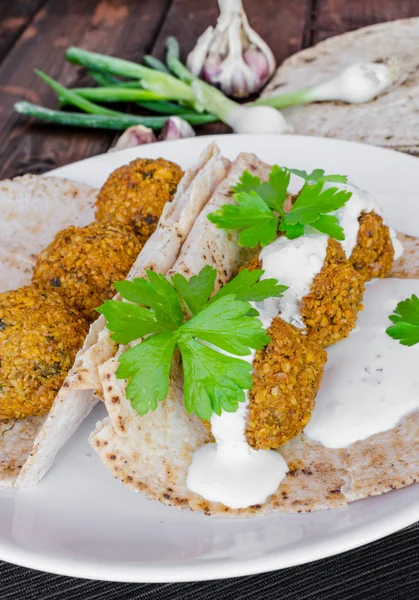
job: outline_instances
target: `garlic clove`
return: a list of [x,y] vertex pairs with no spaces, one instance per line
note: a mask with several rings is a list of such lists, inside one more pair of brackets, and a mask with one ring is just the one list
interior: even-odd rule
[[189,123],[177,116],[173,116],[168,119],[165,124],[158,138],[159,141],[164,141],[175,140],[192,137],[196,136],[195,132]]
[[247,17],[244,12],[241,0],[219,0],[220,14],[215,28],[210,27],[200,36],[195,47],[187,58],[187,66],[195,75],[201,77],[209,83],[219,88],[228,95],[238,98],[243,98],[260,90],[274,72],[276,64],[275,59],[269,47],[255,31],[250,27]]
[[150,143],[156,142],[157,140],[152,129],[149,128],[142,125],[136,125],[128,128],[124,132],[118,139],[115,145],[107,151],[109,152],[113,152],[137,146]]

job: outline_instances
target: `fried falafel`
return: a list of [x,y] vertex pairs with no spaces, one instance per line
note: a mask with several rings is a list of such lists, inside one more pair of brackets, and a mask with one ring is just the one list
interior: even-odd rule
[[0,294],[0,419],[22,418],[33,415],[41,415],[48,412],[56,395],[82,344],[88,329],[88,325],[81,315],[67,306],[59,295],[52,291],[48,291],[33,285]]
[[271,341],[265,348],[257,352],[253,361],[253,388],[248,392],[249,402],[249,409],[246,428],[246,436],[248,444],[256,449],[274,449],[279,447],[300,434],[310,419],[316,395],[320,385],[328,354],[315,342],[304,335],[302,331],[276,316],[268,330]]
[[388,273],[393,264],[395,254],[389,228],[383,221],[382,217],[373,211],[367,213],[363,212],[358,219],[359,223],[359,228],[356,245],[351,254],[349,261],[365,282],[375,278],[382,278]]
[[100,190],[96,204],[96,218],[102,221],[109,220],[114,223],[118,222],[131,227],[143,245],[156,228],[165,204],[173,199],[179,182],[183,175],[183,171],[174,163],[161,158],[155,159],[145,159],[139,158],[114,171]]
[[[300,311],[306,330],[307,336],[312,340],[325,347],[347,337],[356,324],[358,312],[363,309],[362,300],[365,289],[364,281],[346,258],[343,248],[336,240],[329,238],[324,263],[320,272],[315,276],[308,295],[303,298],[300,304]],[[250,270],[263,269],[263,262],[256,256],[244,267]]]
[[73,226],[59,232],[49,246],[42,251],[35,266],[33,281],[61,295],[68,306],[77,310],[90,322],[98,316],[95,310],[104,300],[111,298],[115,292],[113,286],[114,281],[125,279],[141,248],[141,244],[130,229],[117,223],[103,222],[94,222],[82,228]]

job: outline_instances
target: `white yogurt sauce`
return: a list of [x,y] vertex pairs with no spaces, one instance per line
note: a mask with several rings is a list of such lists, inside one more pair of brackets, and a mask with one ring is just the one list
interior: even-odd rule
[[[277,451],[255,450],[247,443],[245,435],[249,401],[246,391],[246,401],[240,403],[237,411],[233,413],[223,412],[221,416],[213,415],[211,419],[211,429],[217,443],[204,444],[194,452],[193,459],[188,471],[187,488],[210,501],[220,502],[233,509],[243,508],[265,502],[270,495],[276,491],[289,469],[284,459]],[[269,327],[275,314],[262,312],[260,318],[265,329]],[[253,350],[249,355],[241,358],[252,364],[255,354]]]
[[368,285],[364,300],[364,310],[358,318],[357,327],[348,338],[328,348],[328,360],[313,414],[304,432],[311,438],[330,448],[341,448],[380,432],[394,428],[406,415],[419,408],[419,346],[405,347],[384,332],[391,324],[389,318],[398,303],[414,293],[419,295],[419,280],[385,279],[375,280]]
[[302,299],[309,293],[314,278],[321,270],[327,253],[328,236],[321,234],[307,234],[294,240],[290,240],[284,237],[277,238],[274,242],[264,248],[261,252],[259,257],[262,262],[262,268],[265,272],[261,278],[276,278],[281,285],[285,285],[289,288],[281,298],[272,298],[264,301],[262,305],[264,309],[275,316],[281,313],[281,318],[288,322],[300,328],[305,327],[299,311],[299,305]]
[[[326,183],[325,188],[337,187],[338,189],[350,191],[353,194],[346,204],[340,209],[336,213],[339,219],[340,224],[343,229],[345,234],[345,238],[341,243],[347,258],[349,258],[356,245],[360,225],[358,219],[363,212],[368,213],[373,211],[382,217],[385,225],[388,225],[386,221],[382,210],[374,198],[368,192],[350,184],[332,183]],[[403,248],[396,236],[394,229],[389,227],[390,235],[394,250],[396,260],[403,254]]]

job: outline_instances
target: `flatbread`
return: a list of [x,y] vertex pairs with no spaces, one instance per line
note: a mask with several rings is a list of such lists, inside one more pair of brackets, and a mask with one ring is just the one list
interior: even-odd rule
[[419,40],[419,18],[412,18],[375,25],[334,37],[295,54],[286,60],[278,69],[263,95],[268,96],[310,87],[332,78],[345,68],[359,62],[374,61],[396,56],[400,70],[399,81],[391,90],[372,101],[364,104],[347,104],[339,102],[324,102],[285,109],[284,116],[297,134],[336,138],[370,143],[419,155],[418,141],[419,137],[419,74],[417,52]]
[[[113,356],[117,349],[105,327],[105,319],[101,316],[91,326],[83,347],[76,357],[75,362],[55,400],[44,424],[35,440],[32,450],[15,483],[15,487],[26,487],[34,485],[42,478],[51,466],[57,453],[91,411],[100,398],[93,392],[97,389],[97,365]],[[146,269],[151,269],[164,274],[173,265],[192,226],[216,185],[225,177],[229,166],[229,161],[222,157],[217,146],[213,144],[206,148],[199,158],[196,165],[187,171],[179,184],[174,199],[165,206],[157,228],[147,241],[130,271],[128,278],[145,276]]]
[[[394,429],[373,436],[343,449],[328,449],[303,434],[279,449],[291,469],[275,493],[264,504],[236,510],[231,509],[219,503],[210,502],[189,491],[186,485],[187,472],[195,449],[210,440],[210,435],[201,421],[194,415],[190,415],[184,410],[182,373],[179,358],[174,360],[168,397],[152,412],[140,417],[125,396],[125,382],[116,378],[117,357],[113,357],[99,368],[108,417],[97,425],[88,440],[112,475],[131,490],[144,492],[147,497],[178,508],[187,508],[210,515],[245,517],[262,514],[275,510],[287,513],[307,512],[346,506],[349,502],[408,485],[419,480],[419,413],[410,416]],[[188,277],[198,272],[207,263],[217,268],[218,274],[217,284],[222,285],[233,276],[242,260],[235,234],[218,229],[209,224],[205,215],[232,200],[229,188],[246,167],[265,180],[270,169],[252,155],[241,155],[233,165],[228,176],[220,185],[197,220],[171,272],[179,272]],[[419,241],[405,236],[400,236],[408,255],[395,265],[393,272],[404,277],[419,277],[416,269],[419,262]]]
[[40,251],[50,243],[57,232],[71,225],[84,226],[94,220],[94,206],[97,194],[97,190],[87,185],[60,178],[31,175],[26,175],[10,180],[0,181],[0,293],[23,286],[30,283],[33,269]]

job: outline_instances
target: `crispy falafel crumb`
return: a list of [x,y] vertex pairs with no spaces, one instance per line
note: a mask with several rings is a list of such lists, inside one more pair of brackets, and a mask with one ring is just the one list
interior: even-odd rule
[[394,262],[394,250],[390,235],[389,227],[385,225],[381,216],[373,211],[369,213],[363,212],[359,218],[359,227],[357,243],[349,259],[351,264],[364,280],[368,281],[374,278],[383,278],[390,270]]
[[41,415],[47,413],[71,366],[88,330],[88,324],[79,313],[67,307],[60,296],[53,291],[49,291],[34,285],[0,294],[0,321],[2,325],[0,332],[0,419],[22,418],[33,415]]
[[70,307],[79,311],[87,320],[92,321],[98,316],[95,310],[104,300],[112,298],[115,293],[113,285],[115,281],[124,279],[139,253],[142,245],[130,229],[117,223],[103,222],[94,222],[82,228],[73,226],[59,232],[49,246],[42,251],[35,266],[33,281],[59,294]]
[[264,349],[257,351],[253,363],[253,388],[248,392],[249,402],[249,410],[246,429],[246,441],[255,449],[276,449],[301,433],[311,416],[315,398],[320,385],[327,356],[326,351],[296,328],[276,316],[268,330],[271,341]]
[[145,159],[139,158],[117,169],[113,172],[100,190],[96,204],[96,219],[114,223],[118,222],[131,227],[143,245],[156,228],[165,204],[173,199],[179,182],[183,176],[183,171],[174,163],[161,158],[155,159]]
[[355,328],[358,312],[363,309],[362,300],[365,289],[364,281],[345,257],[341,245],[335,240],[329,238],[325,262],[323,267],[314,279],[309,294],[304,297],[301,303],[300,312],[307,331],[307,337],[324,347],[331,345],[348,336],[351,330]]

